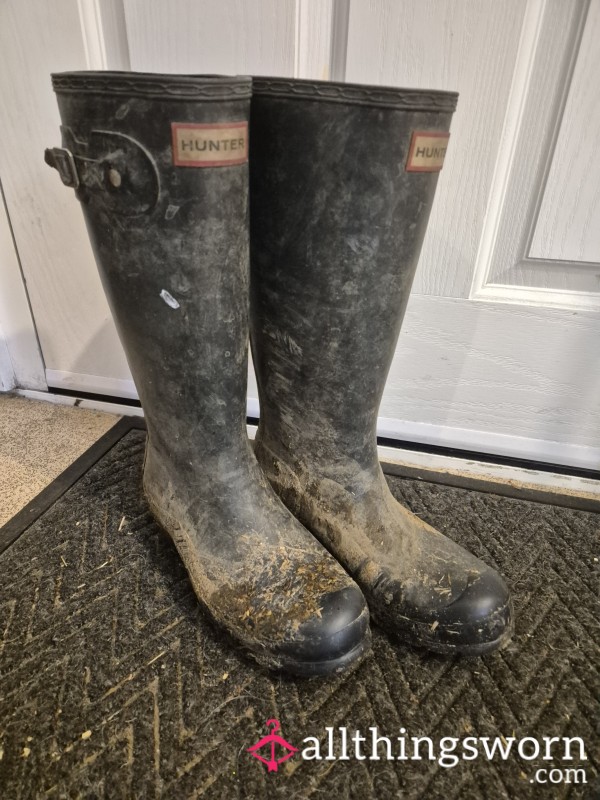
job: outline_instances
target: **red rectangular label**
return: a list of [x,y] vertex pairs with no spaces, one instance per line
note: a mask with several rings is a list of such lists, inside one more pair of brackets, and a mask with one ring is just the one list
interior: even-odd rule
[[243,164],[248,161],[248,122],[236,122],[200,124],[190,123],[172,123],[173,162],[176,166],[187,167],[208,167],[231,166]]
[[406,166],[406,171],[415,172],[436,172],[442,169],[450,135],[448,132],[430,131],[419,130],[412,133],[411,141]]

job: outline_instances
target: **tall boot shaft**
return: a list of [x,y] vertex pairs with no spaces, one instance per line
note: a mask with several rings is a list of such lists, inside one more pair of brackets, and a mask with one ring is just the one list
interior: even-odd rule
[[356,580],[367,598],[373,619],[408,642],[446,653],[482,654],[505,643],[510,635],[512,622],[509,592],[500,575],[399,505],[390,494],[378,461],[376,434],[377,414],[409,294],[448,137],[448,130],[457,95],[446,93],[259,78],[254,80],[251,116],[251,334],[261,409],[255,452],[269,480],[291,511],[308,527]]
[[[110,73],[62,73],[52,76],[61,114],[63,146],[74,158],[59,154],[63,179],[71,177],[81,203],[102,280],[143,406],[148,411],[147,420],[151,441],[162,450],[170,451],[174,442],[188,462],[199,448],[207,457],[238,449],[245,438],[248,289],[248,210],[247,125],[251,87],[250,79],[242,78]],[[185,419],[185,432],[181,431],[180,420]]]
[[[291,450],[300,435],[305,449],[314,436],[324,457],[329,459],[328,435],[359,463],[372,460],[377,414],[410,291],[447,142],[450,119],[456,103],[456,94],[255,78],[253,87],[251,153],[252,309],[254,330],[261,330],[261,345],[254,348],[254,361],[261,387],[261,416],[268,431],[283,429]],[[304,386],[301,396],[290,387]]]
[[327,551],[294,519],[270,488],[249,445],[245,429],[249,287],[247,125],[250,79],[125,73],[72,73],[53,76],[63,123],[63,147],[47,151],[46,159],[76,191],[83,207],[99,270],[142,402],[149,432],[142,484],[150,509],[177,546],[197,596],[212,617],[263,665],[309,676],[339,672],[369,650],[368,610],[360,590]]

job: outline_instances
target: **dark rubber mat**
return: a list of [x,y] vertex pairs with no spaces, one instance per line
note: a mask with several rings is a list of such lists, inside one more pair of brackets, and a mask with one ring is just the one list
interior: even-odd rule
[[[515,597],[516,635],[507,650],[474,660],[431,656],[390,642],[383,631],[374,630],[373,654],[343,677],[308,682],[269,676],[245,659],[203,616],[172,545],[154,523],[141,496],[140,480],[145,433],[131,430],[0,556],[0,799],[28,798],[249,798],[386,798],[461,799],[598,797],[597,771],[598,625],[597,547],[600,518],[597,514],[405,479],[389,478],[394,494],[419,515],[499,569],[511,584]],[[307,760],[299,751],[272,771],[246,750],[268,733],[266,722],[273,718],[282,724],[278,734],[301,751],[320,740],[322,760]],[[465,759],[464,737],[500,737],[501,745],[531,737],[505,759],[484,757]],[[544,737],[579,737],[585,742],[585,761],[574,743],[570,762],[560,740],[544,761]],[[442,737],[457,737],[458,764],[439,758]],[[394,760],[387,760],[385,741],[378,746],[379,761],[372,759],[371,727],[390,739]],[[416,761],[411,737],[430,736],[433,750],[425,742]],[[341,758],[341,727],[349,738],[347,761]],[[353,738],[358,730],[367,740],[357,755]],[[398,737],[405,740],[407,758],[402,760]],[[531,759],[536,742],[543,743],[539,757]],[[275,759],[290,753],[278,744]],[[327,728],[333,729],[330,760]]]

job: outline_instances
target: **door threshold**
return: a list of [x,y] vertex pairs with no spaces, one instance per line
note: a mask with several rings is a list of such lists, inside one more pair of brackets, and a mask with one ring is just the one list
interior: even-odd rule
[[[600,478],[560,471],[552,471],[542,465],[522,463],[497,463],[492,460],[480,460],[476,457],[446,455],[417,449],[411,444],[410,449],[390,445],[389,440],[377,447],[383,470],[386,474],[466,488],[586,510],[600,511]],[[32,390],[15,390],[17,395],[31,399],[101,411],[127,417],[144,417],[143,410],[139,407],[115,401],[97,399],[90,396],[79,397],[75,394],[62,394]],[[249,438],[254,439],[257,429],[256,421],[251,419],[247,427]]]

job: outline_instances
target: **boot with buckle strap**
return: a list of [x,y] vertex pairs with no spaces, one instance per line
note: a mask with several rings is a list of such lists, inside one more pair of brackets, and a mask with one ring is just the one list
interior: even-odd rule
[[369,611],[360,589],[320,543],[290,514],[268,484],[248,443],[246,428],[246,393],[249,287],[248,236],[248,117],[251,89],[250,78],[103,72],[54,74],[53,79],[62,121],[63,147],[46,150],[46,162],[57,168],[64,183],[74,189],[81,203],[103,284],[144,410],[148,432],[143,485],[151,511],[176,545],[198,598],[215,620],[262,665],[302,676],[325,675],[343,670],[369,649]]

